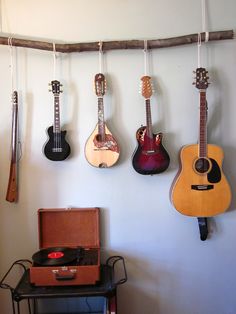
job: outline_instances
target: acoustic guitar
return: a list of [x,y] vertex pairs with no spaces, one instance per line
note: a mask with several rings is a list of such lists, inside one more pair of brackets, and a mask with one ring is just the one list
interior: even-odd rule
[[162,143],[163,133],[153,134],[152,127],[151,109],[150,102],[150,98],[152,95],[152,91],[151,76],[143,76],[141,79],[142,91],[142,95],[145,99],[146,111],[146,125],[139,128],[136,133],[136,137],[138,144],[132,158],[132,163],[133,167],[139,174],[146,175],[151,175],[160,173],[164,171],[168,168],[170,162],[170,158]]
[[173,184],[171,196],[174,207],[181,213],[188,216],[203,217],[210,217],[225,212],[229,206],[231,201],[231,194],[230,187],[222,170],[223,152],[219,146],[211,144],[207,144],[207,109],[206,90],[208,86],[208,82],[207,71],[203,68],[197,68],[196,73],[196,79],[194,83],[199,91],[200,97],[200,115],[199,136],[199,140],[198,144],[184,146],[181,150],[180,155],[181,162],[180,169]]
[[68,143],[65,138],[66,134],[66,130],[62,131],[61,129],[60,122],[60,112],[59,95],[62,91],[61,90],[61,86],[62,86],[59,81],[55,80],[53,80],[50,85],[51,85],[53,96],[54,94],[54,124],[47,129],[48,136],[49,138],[45,145],[43,150],[45,155],[49,160],[56,161],[61,161],[66,159],[70,154],[70,147]]
[[108,128],[105,121],[104,116],[104,111],[103,96],[105,95],[106,87],[106,82],[104,74],[98,72],[95,76],[94,84],[95,82],[95,92],[97,96],[98,104],[98,122],[94,130],[88,139],[85,146],[85,156],[87,160],[92,166],[100,168],[107,168],[112,166],[119,160],[120,150],[118,144],[116,140]]

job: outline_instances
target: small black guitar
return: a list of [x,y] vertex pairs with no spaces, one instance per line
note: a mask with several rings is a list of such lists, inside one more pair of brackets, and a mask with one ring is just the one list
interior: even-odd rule
[[70,154],[70,147],[68,143],[65,138],[66,134],[66,130],[62,131],[61,132],[60,121],[60,115],[59,98],[59,94],[62,92],[60,88],[62,86],[59,81],[55,80],[53,80],[50,84],[52,88],[52,92],[54,96],[54,125],[49,127],[47,131],[49,138],[44,147],[44,153],[46,157],[50,160],[55,161],[61,161],[66,159]]

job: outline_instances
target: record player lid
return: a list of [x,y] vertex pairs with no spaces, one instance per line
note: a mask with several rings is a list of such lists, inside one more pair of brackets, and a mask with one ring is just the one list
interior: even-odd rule
[[99,213],[99,208],[60,208],[54,209],[38,209],[39,248],[57,247],[58,246],[73,247],[80,246],[86,248],[100,248]]

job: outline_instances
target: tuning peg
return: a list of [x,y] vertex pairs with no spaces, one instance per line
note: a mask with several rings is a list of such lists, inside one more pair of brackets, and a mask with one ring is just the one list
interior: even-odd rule
[[196,71],[193,71],[194,74],[196,74]]
[[196,85],[196,82],[193,82],[192,85]]
[[48,89],[49,92],[52,92],[52,89]]

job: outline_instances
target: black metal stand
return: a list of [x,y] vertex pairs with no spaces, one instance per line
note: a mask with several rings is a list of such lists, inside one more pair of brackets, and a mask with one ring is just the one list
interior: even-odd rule
[[208,231],[207,218],[205,217],[198,217],[197,220],[198,218],[198,222],[200,234],[200,238],[203,242],[204,241],[206,240],[208,235]]
[[[120,256],[111,256],[106,262],[106,264],[101,265],[101,271],[99,283],[95,285],[73,286],[35,286],[30,283],[29,270],[25,264],[31,265],[31,261],[27,260],[20,260],[13,263],[0,282],[0,288],[7,289],[11,291],[12,308],[13,314],[20,314],[20,302],[23,300],[27,300],[28,304],[28,314],[38,314],[37,305],[37,300],[44,298],[57,298],[86,297],[99,296],[107,298],[107,313],[112,314],[117,314],[117,286],[126,282],[127,280],[127,275],[124,258]],[[11,287],[9,284],[5,283],[7,276],[16,265],[19,265],[23,270],[23,275],[15,288]],[[120,262],[123,268],[123,276],[121,279],[115,280],[115,267],[118,262]]]

